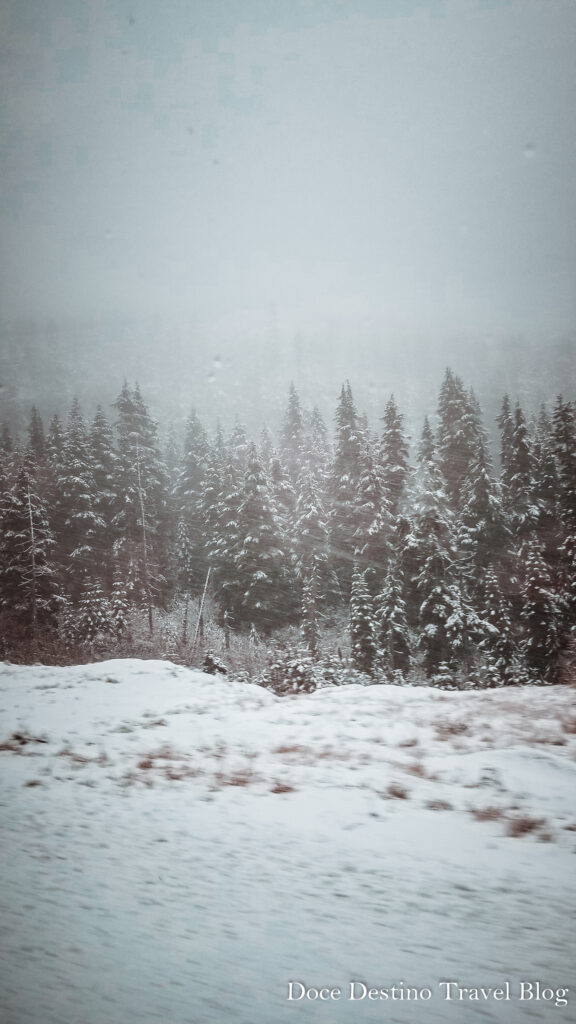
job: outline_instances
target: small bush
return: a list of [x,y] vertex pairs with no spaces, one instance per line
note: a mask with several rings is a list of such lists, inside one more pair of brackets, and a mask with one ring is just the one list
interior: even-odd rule
[[453,809],[453,805],[448,801],[441,799],[434,799],[426,803],[426,808],[437,811],[448,811]]
[[496,806],[488,805],[489,806],[481,807],[471,808],[470,813],[476,821],[481,822],[498,820],[502,818],[504,812],[502,808]]
[[304,692],[309,693],[316,690],[319,682],[316,663],[310,654],[298,651],[285,651],[277,654],[264,671],[256,680],[258,684],[265,687],[280,696]]
[[509,837],[519,837],[539,830],[546,824],[546,820],[541,818],[535,818],[528,815],[519,815],[509,819],[506,830]]
[[388,797],[396,799],[408,799],[409,795],[409,791],[405,787],[398,783],[394,782],[387,787],[386,794]]

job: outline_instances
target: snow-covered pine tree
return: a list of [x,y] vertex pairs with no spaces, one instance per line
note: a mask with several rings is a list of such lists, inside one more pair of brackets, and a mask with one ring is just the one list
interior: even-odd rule
[[501,410],[497,420],[497,423],[500,430],[500,459],[501,473],[503,480],[507,480],[511,477],[512,455],[512,441],[514,430],[514,426],[511,405],[509,395],[505,394],[502,401]]
[[386,497],[382,470],[372,446],[368,442],[362,454],[356,500],[356,526],[353,537],[355,548],[354,552],[355,558],[364,574],[365,581],[372,596],[376,595],[382,587],[391,555],[392,520],[389,503]]
[[562,515],[565,523],[570,524],[572,528],[576,528],[576,416],[573,403],[564,401],[563,396],[558,396],[553,413],[553,441],[558,471],[558,496]]
[[192,593],[193,589],[194,555],[194,547],[191,541],[187,522],[181,517],[177,523],[175,547],[176,577],[177,584],[179,589],[183,594],[188,595]]
[[[475,622],[475,616],[468,604],[460,576],[455,539],[456,527],[455,516],[446,492],[445,475],[438,466],[432,432],[426,420],[418,453],[419,463],[411,497],[413,512],[413,530],[410,535],[410,558],[414,574],[411,581],[420,602],[418,614],[419,648],[423,653],[425,670],[429,676],[434,676],[443,664],[453,668],[468,660],[470,652],[470,632]],[[401,568],[406,564],[406,541],[401,560]]]
[[412,641],[408,623],[406,603],[404,599],[402,571],[397,563],[391,563],[385,581],[375,603],[378,647],[384,669],[390,673],[406,673],[410,667]]
[[86,425],[78,401],[74,399],[65,430],[56,486],[56,500],[53,520],[56,528],[57,554],[66,574],[68,591],[73,601],[78,600],[86,578],[97,575],[102,567],[102,555],[97,546],[97,538],[101,537],[106,525],[97,509],[97,490],[94,475],[94,464]]
[[565,606],[563,596],[559,593],[536,539],[530,539],[523,545],[521,559],[523,567],[522,598],[522,608],[521,615],[525,630],[523,645],[527,665],[538,681],[552,683],[557,681],[558,657],[562,649],[564,634]]
[[319,607],[335,604],[340,597],[338,581],[331,567],[329,555],[329,518],[324,506],[321,484],[311,470],[306,467],[302,470],[297,483],[298,498],[290,530],[293,541],[296,567],[300,580],[305,582],[310,575],[313,567],[316,579],[316,600]]
[[351,586],[350,611],[349,609],[352,663],[357,670],[368,675],[373,675],[378,657],[377,634],[377,626],[372,599],[363,574],[358,563],[354,563]]
[[304,440],[304,421],[300,401],[293,382],[291,382],[289,391],[288,404],[284,417],[280,438],[280,451],[282,463],[291,482],[295,484],[302,465],[302,451]]
[[151,418],[137,385],[132,392],[125,382],[118,398],[114,404],[118,412],[117,432],[118,438],[116,469],[117,489],[122,498],[122,503],[114,517],[113,524],[117,539],[115,543],[115,557],[122,564],[128,596],[147,608],[150,632],[153,627],[153,605],[164,600],[166,581],[159,568],[167,564],[167,525],[166,508],[167,476],[158,445],[156,424]]
[[392,395],[387,403],[383,419],[384,424],[380,450],[380,456],[383,474],[384,490],[389,506],[391,516],[396,517],[399,513],[404,496],[409,472],[409,464],[408,460],[409,450],[403,428],[403,418]]
[[493,566],[489,564],[485,569],[481,586],[481,592],[479,600],[479,615],[481,622],[478,638],[479,651],[485,656],[485,681],[491,686],[510,684],[520,681],[522,675],[519,660],[519,653],[512,621],[512,608],[502,590]]
[[[230,435],[226,449],[228,459],[241,476],[246,472],[249,454],[250,444],[246,430],[243,425],[237,417],[234,427]],[[215,444],[218,448],[218,437]]]
[[261,431],[260,437],[259,456],[265,472],[269,472],[270,466],[272,461],[276,456],[273,439],[270,429],[265,425]]
[[477,594],[481,586],[485,569],[491,560],[498,561],[509,535],[506,526],[500,490],[492,474],[487,437],[479,437],[478,446],[471,463],[462,496],[462,508],[459,527],[459,539],[463,558],[462,573],[466,575],[472,594]]
[[319,565],[317,557],[313,554],[304,575],[302,587],[301,620],[301,635],[314,659],[318,657],[320,640],[320,615],[321,595]]
[[280,518],[284,529],[288,529],[290,523],[293,518],[296,504],[296,490],[287,471],[283,466],[279,458],[275,457],[271,461],[268,476],[277,514]]
[[240,604],[242,591],[235,567],[236,558],[242,543],[239,520],[239,510],[242,499],[244,474],[234,455],[226,452],[223,446],[216,444],[209,455],[204,486],[200,503],[204,533],[203,538],[208,561],[211,567],[211,588],[223,616],[227,616],[230,625],[236,625],[232,617],[232,611]]
[[316,479],[324,484],[328,477],[332,456],[332,452],[328,436],[328,430],[317,406],[314,406],[306,424],[303,453],[303,460],[305,465]]
[[118,512],[121,500],[116,488],[117,478],[113,431],[104,414],[102,408],[98,405],[90,430],[89,441],[92,475],[95,486],[93,507],[99,522],[95,529],[94,546],[98,562],[98,575],[104,582],[108,592],[112,584],[113,567],[112,560],[112,549],[114,537],[112,526],[115,516]]
[[420,493],[425,493],[426,489],[437,490],[444,495],[443,481],[437,463],[435,438],[427,416],[424,420],[421,436],[417,450],[417,472],[413,475],[406,505],[410,507],[410,514],[398,515],[393,524],[392,550],[395,551],[399,569],[403,580],[407,619],[410,627],[415,628],[418,622],[421,601],[416,579],[420,571],[423,554],[421,550],[422,544],[421,531],[415,515],[414,500]]
[[115,624],[112,618],[110,604],[103,591],[100,580],[85,580],[83,587],[72,621],[73,634],[76,641],[92,650],[108,636],[114,629]]
[[57,568],[54,561],[54,538],[51,532],[46,504],[37,492],[34,478],[21,468],[13,486],[1,496],[0,517],[0,618],[7,648],[18,654],[18,648],[25,649],[30,644],[33,651],[41,633],[57,628],[57,614],[61,599]]
[[110,597],[110,630],[113,636],[119,641],[125,634],[128,628],[129,604],[125,579],[123,570],[120,566],[116,566],[114,572],[112,590]]
[[298,611],[298,596],[289,543],[282,531],[270,496],[266,479],[254,444],[249,447],[248,462],[238,514],[238,536],[240,542],[234,556],[234,597],[227,606],[236,625],[254,624],[256,628],[268,633],[274,628],[290,622]]
[[463,489],[469,478],[470,467],[478,445],[477,409],[474,401],[466,391],[462,382],[451,370],[447,369],[440,391],[438,407],[439,422],[437,444],[439,465],[445,482],[447,496],[453,508],[457,510],[461,507]]
[[330,521],[332,564],[338,578],[341,591],[346,595],[350,592],[350,581],[356,543],[354,538],[357,522],[357,497],[362,465],[363,443],[350,384],[347,382],[342,388],[336,415],[336,440],[335,453],[327,488],[328,499],[331,507]]
[[181,585],[188,578],[188,592],[198,595],[202,592],[209,563],[204,543],[204,531],[200,505],[203,492],[209,452],[209,444],[205,430],[196,413],[193,409],[187,420],[184,441],[182,463],[176,491],[176,505],[179,519],[177,544],[179,553],[183,553],[182,545],[183,533],[181,523],[185,526],[189,551],[187,556],[187,568],[179,564],[178,577]]
[[508,505],[508,510],[512,531],[515,537],[523,539],[536,528],[538,521],[538,511],[534,499],[535,481],[531,445],[525,418],[521,406],[517,404],[514,411],[509,464],[508,471],[504,475],[504,495]]

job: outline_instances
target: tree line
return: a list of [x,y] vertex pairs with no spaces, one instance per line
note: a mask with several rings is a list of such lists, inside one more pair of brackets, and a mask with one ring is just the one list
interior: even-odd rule
[[322,661],[327,624],[337,623],[346,634],[351,665],[368,679],[401,681],[424,675],[434,684],[495,686],[530,681],[557,683],[570,656],[576,604],[576,417],[574,405],[561,396],[528,422],[521,406],[504,396],[495,438],[488,435],[477,399],[457,375],[448,369],[440,389],[434,423],[426,418],[418,443],[410,449],[403,416],[391,396],[376,431],[357,410],[349,382],[341,388],[331,435],[317,408],[305,410],[293,385],[278,436],[266,430],[254,441],[238,421],[228,437],[219,428],[211,438],[193,411],[180,438],[172,433],[164,443],[138,387],[124,384],[108,419],[100,406],[89,424],[75,400],[64,421],[56,414],[47,427],[32,408],[26,438],[13,439],[5,425],[0,436],[0,611],[3,657],[18,660],[41,659],[48,644],[94,652],[103,637],[111,650],[139,615],[152,635],[157,611],[202,594],[206,584],[226,631],[255,632],[267,639],[291,625],[310,661]]

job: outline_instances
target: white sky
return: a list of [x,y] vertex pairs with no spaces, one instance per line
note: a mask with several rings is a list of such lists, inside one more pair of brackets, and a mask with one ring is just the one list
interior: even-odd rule
[[282,331],[373,330],[417,332],[424,339],[444,331],[568,332],[575,324],[576,204],[576,4],[569,0],[151,0],[4,0],[0,12],[0,35],[5,42],[2,83],[5,102],[1,220],[3,316],[151,316],[199,324],[215,335],[245,337],[277,327]]

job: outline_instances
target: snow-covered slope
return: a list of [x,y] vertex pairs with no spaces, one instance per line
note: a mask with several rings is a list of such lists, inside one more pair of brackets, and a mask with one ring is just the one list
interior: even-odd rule
[[[575,1020],[576,991],[565,1005],[517,998],[521,981],[573,988],[576,712],[573,689],[556,688],[450,693],[420,688],[348,687],[281,699],[259,688],[226,681],[161,662],[113,661],[70,668],[4,666],[0,678],[3,846],[2,1021],[6,1024],[223,1024],[272,1024],[293,1019],[339,1024],[376,1020],[392,1024],[475,1021]],[[429,1001],[347,1000],[351,980],[390,990],[393,984],[431,989]],[[444,1001],[440,981],[487,987],[511,982],[511,1000]],[[287,1001],[288,981],[342,988],[341,1002]]]

